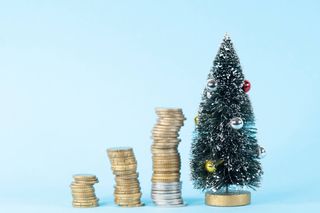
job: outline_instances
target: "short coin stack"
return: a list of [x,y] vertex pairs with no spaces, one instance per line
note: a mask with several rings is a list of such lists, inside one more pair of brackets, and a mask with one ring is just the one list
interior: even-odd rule
[[86,208],[93,207],[97,207],[99,199],[97,198],[95,194],[95,190],[93,186],[96,183],[98,183],[98,179],[95,175],[85,174],[78,174],[73,176],[74,180],[70,185],[72,193],[73,199],[73,207]]
[[112,148],[107,150],[108,157],[111,163],[113,173],[115,176],[115,181],[116,183],[114,192],[115,200],[114,200],[117,205],[124,207],[135,207],[142,206],[141,199],[142,194],[140,190],[140,186],[138,178],[137,167],[137,163],[132,148],[120,147]]
[[169,108],[156,108],[156,113],[158,116],[158,120],[152,131],[152,138],[154,142],[152,146],[153,160],[152,192],[152,198],[154,203],[159,206],[166,206],[170,207],[175,206],[185,206],[181,194],[180,169],[180,155],[177,148],[181,140],[179,138],[179,129],[183,126],[185,118],[181,109]]

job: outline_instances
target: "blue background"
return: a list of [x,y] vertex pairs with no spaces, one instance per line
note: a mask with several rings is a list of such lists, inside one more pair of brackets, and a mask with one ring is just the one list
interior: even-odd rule
[[[293,211],[318,212],[320,207],[319,184],[319,144],[320,73],[319,69],[320,5],[317,1],[158,1],[57,1],[0,1],[0,141],[1,145],[0,212],[151,212],[193,212],[197,210],[220,212],[268,212]],[[224,208],[209,207],[204,205],[204,194],[194,189],[189,179],[189,154],[195,116],[212,62],[225,32],[230,34],[241,61],[245,76],[252,84],[250,95],[257,121],[259,143],[266,148],[268,155],[262,161],[265,173],[262,182],[262,187],[253,193],[252,204],[246,207]],[[181,107],[188,119],[181,131],[182,142],[179,148],[182,158],[183,195],[189,206],[185,208],[167,209],[153,207],[150,197],[152,166],[150,148],[152,142],[150,138],[152,128],[156,121],[154,110],[156,106]],[[145,207],[129,209],[116,207],[113,203],[113,177],[105,150],[114,146],[132,146],[136,154]],[[97,195],[102,202],[102,207],[85,210],[71,208],[71,195],[69,187],[74,173],[94,173],[101,181],[96,186]]]

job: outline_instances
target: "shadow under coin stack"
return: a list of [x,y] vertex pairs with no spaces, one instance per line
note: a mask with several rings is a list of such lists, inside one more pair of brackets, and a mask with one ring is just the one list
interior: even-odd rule
[[78,174],[73,176],[74,180],[70,185],[72,193],[73,199],[73,207],[85,208],[96,207],[98,206],[98,201],[100,200],[96,197],[95,192],[95,190],[93,186],[95,183],[98,183],[98,179],[95,175],[85,174]]
[[112,148],[106,150],[112,167],[113,174],[115,175],[115,181],[116,183],[114,193],[115,198],[114,200],[117,205],[124,207],[136,207],[144,205],[142,204],[140,199],[142,194],[140,190],[140,186],[138,178],[137,167],[137,163],[132,148],[120,147]]
[[170,207],[177,207],[185,205],[181,196],[181,188],[182,184],[180,181],[180,155],[178,151],[178,144],[182,141],[178,138],[180,128],[183,126],[185,118],[181,109],[169,108],[156,108],[155,110],[158,117],[157,123],[154,127],[152,133],[153,144],[152,147],[153,170],[152,183],[152,192],[151,192],[153,201],[157,206]]

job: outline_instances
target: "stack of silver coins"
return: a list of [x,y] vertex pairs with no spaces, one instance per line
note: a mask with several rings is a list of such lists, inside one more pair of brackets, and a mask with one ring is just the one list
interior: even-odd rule
[[152,197],[153,201],[157,206],[170,207],[176,207],[185,206],[185,204],[181,196],[181,187],[182,183],[180,182],[173,182],[169,183],[153,183],[152,188]]

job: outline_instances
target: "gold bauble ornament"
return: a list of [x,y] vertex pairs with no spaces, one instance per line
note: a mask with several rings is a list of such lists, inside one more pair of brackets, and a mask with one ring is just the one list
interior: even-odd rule
[[216,172],[216,167],[213,161],[210,160],[206,160],[205,164],[205,168],[207,172],[212,173]]
[[195,115],[194,121],[195,125],[198,125],[199,121],[199,119],[198,114],[196,117]]
[[224,160],[220,160],[213,162],[215,161],[207,160],[205,162],[205,170],[210,173],[212,173],[216,172],[217,168],[217,166],[219,166],[223,161]]

